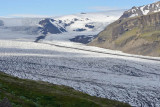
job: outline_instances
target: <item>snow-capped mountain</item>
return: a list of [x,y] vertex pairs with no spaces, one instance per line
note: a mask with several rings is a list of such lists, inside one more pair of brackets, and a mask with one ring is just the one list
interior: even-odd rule
[[[62,40],[62,39],[66,41],[70,40],[76,42],[86,43],[90,42],[93,38],[95,38],[97,34],[101,31],[109,24],[114,21],[118,19],[124,10],[121,10],[117,11],[112,11],[97,13],[82,13],[73,15],[69,15],[55,18],[50,18],[48,24],[51,23],[59,29],[59,33],[57,36],[57,33],[50,33],[53,32],[48,29],[47,31],[49,31],[47,34],[46,39],[49,40],[53,40],[57,39],[58,40]],[[47,27],[43,27],[41,28],[45,28]],[[44,20],[46,20],[45,18]]]
[[[111,11],[95,13],[84,13],[69,15],[57,17],[45,18],[0,18],[0,32],[3,32],[3,34],[1,38],[10,38],[15,39],[24,38],[24,35],[27,39],[31,39],[37,41],[47,38],[48,39],[59,39],[70,40],[76,42],[88,43],[91,39],[92,39],[109,24],[114,21],[118,19],[122,14],[124,10],[119,10],[115,11]],[[9,36],[8,32],[9,33],[16,36],[7,37]]]
[[146,15],[153,13],[158,12],[160,11],[160,0],[159,2],[153,3],[151,4],[138,7],[135,7],[135,6],[131,8],[131,9],[124,12],[124,13],[120,18],[120,19],[132,17]]

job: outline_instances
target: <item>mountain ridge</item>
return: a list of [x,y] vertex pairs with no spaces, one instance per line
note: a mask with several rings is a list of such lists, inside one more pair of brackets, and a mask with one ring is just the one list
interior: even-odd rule
[[122,16],[121,15],[120,19],[130,18],[131,17],[140,16],[147,15],[152,13],[159,12],[160,10],[160,1],[150,4],[137,7],[135,6],[128,10],[124,12]]
[[111,49],[116,50],[120,50],[127,53],[137,54],[151,56],[159,57],[160,55],[160,32],[159,33],[160,27],[160,12],[154,12],[156,13],[151,13],[147,15],[138,16],[134,17],[125,18],[121,18],[118,20],[112,23],[108,26],[107,26],[105,30],[100,33],[99,34],[97,38],[90,43],[88,44],[91,45],[97,46],[99,47]]

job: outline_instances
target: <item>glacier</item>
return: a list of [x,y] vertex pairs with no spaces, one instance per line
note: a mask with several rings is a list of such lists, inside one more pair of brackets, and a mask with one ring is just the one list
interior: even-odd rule
[[59,42],[54,41],[52,42],[48,41],[44,41],[39,43],[35,43],[30,41],[8,40],[0,40],[0,70],[6,73],[17,77],[36,80],[45,81],[55,84],[64,85],[72,87],[77,90],[87,93],[91,95],[125,102],[137,107],[159,107],[160,105],[160,58],[140,56],[127,54],[117,51],[109,50],[95,47],[87,46],[81,44],[65,42]]

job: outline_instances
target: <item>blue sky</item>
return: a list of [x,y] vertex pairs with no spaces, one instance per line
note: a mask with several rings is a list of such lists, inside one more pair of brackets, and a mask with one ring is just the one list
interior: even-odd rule
[[0,16],[7,16],[26,15],[37,15],[52,16],[70,14],[84,12],[85,12],[104,11],[118,9],[125,9],[130,8],[133,6],[139,6],[152,3],[153,2],[155,2],[155,0],[0,0],[0,5],[1,3],[0,10]]

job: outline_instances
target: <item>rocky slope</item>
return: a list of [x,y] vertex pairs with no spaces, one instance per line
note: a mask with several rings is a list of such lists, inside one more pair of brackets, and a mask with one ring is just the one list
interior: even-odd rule
[[160,55],[160,16],[160,12],[156,12],[151,14],[140,16],[129,18],[121,18],[113,23],[106,27],[106,29],[99,34],[97,38],[90,43],[90,45],[98,46],[100,47],[112,49],[120,50],[128,53],[144,55],[156,56],[159,57]]

